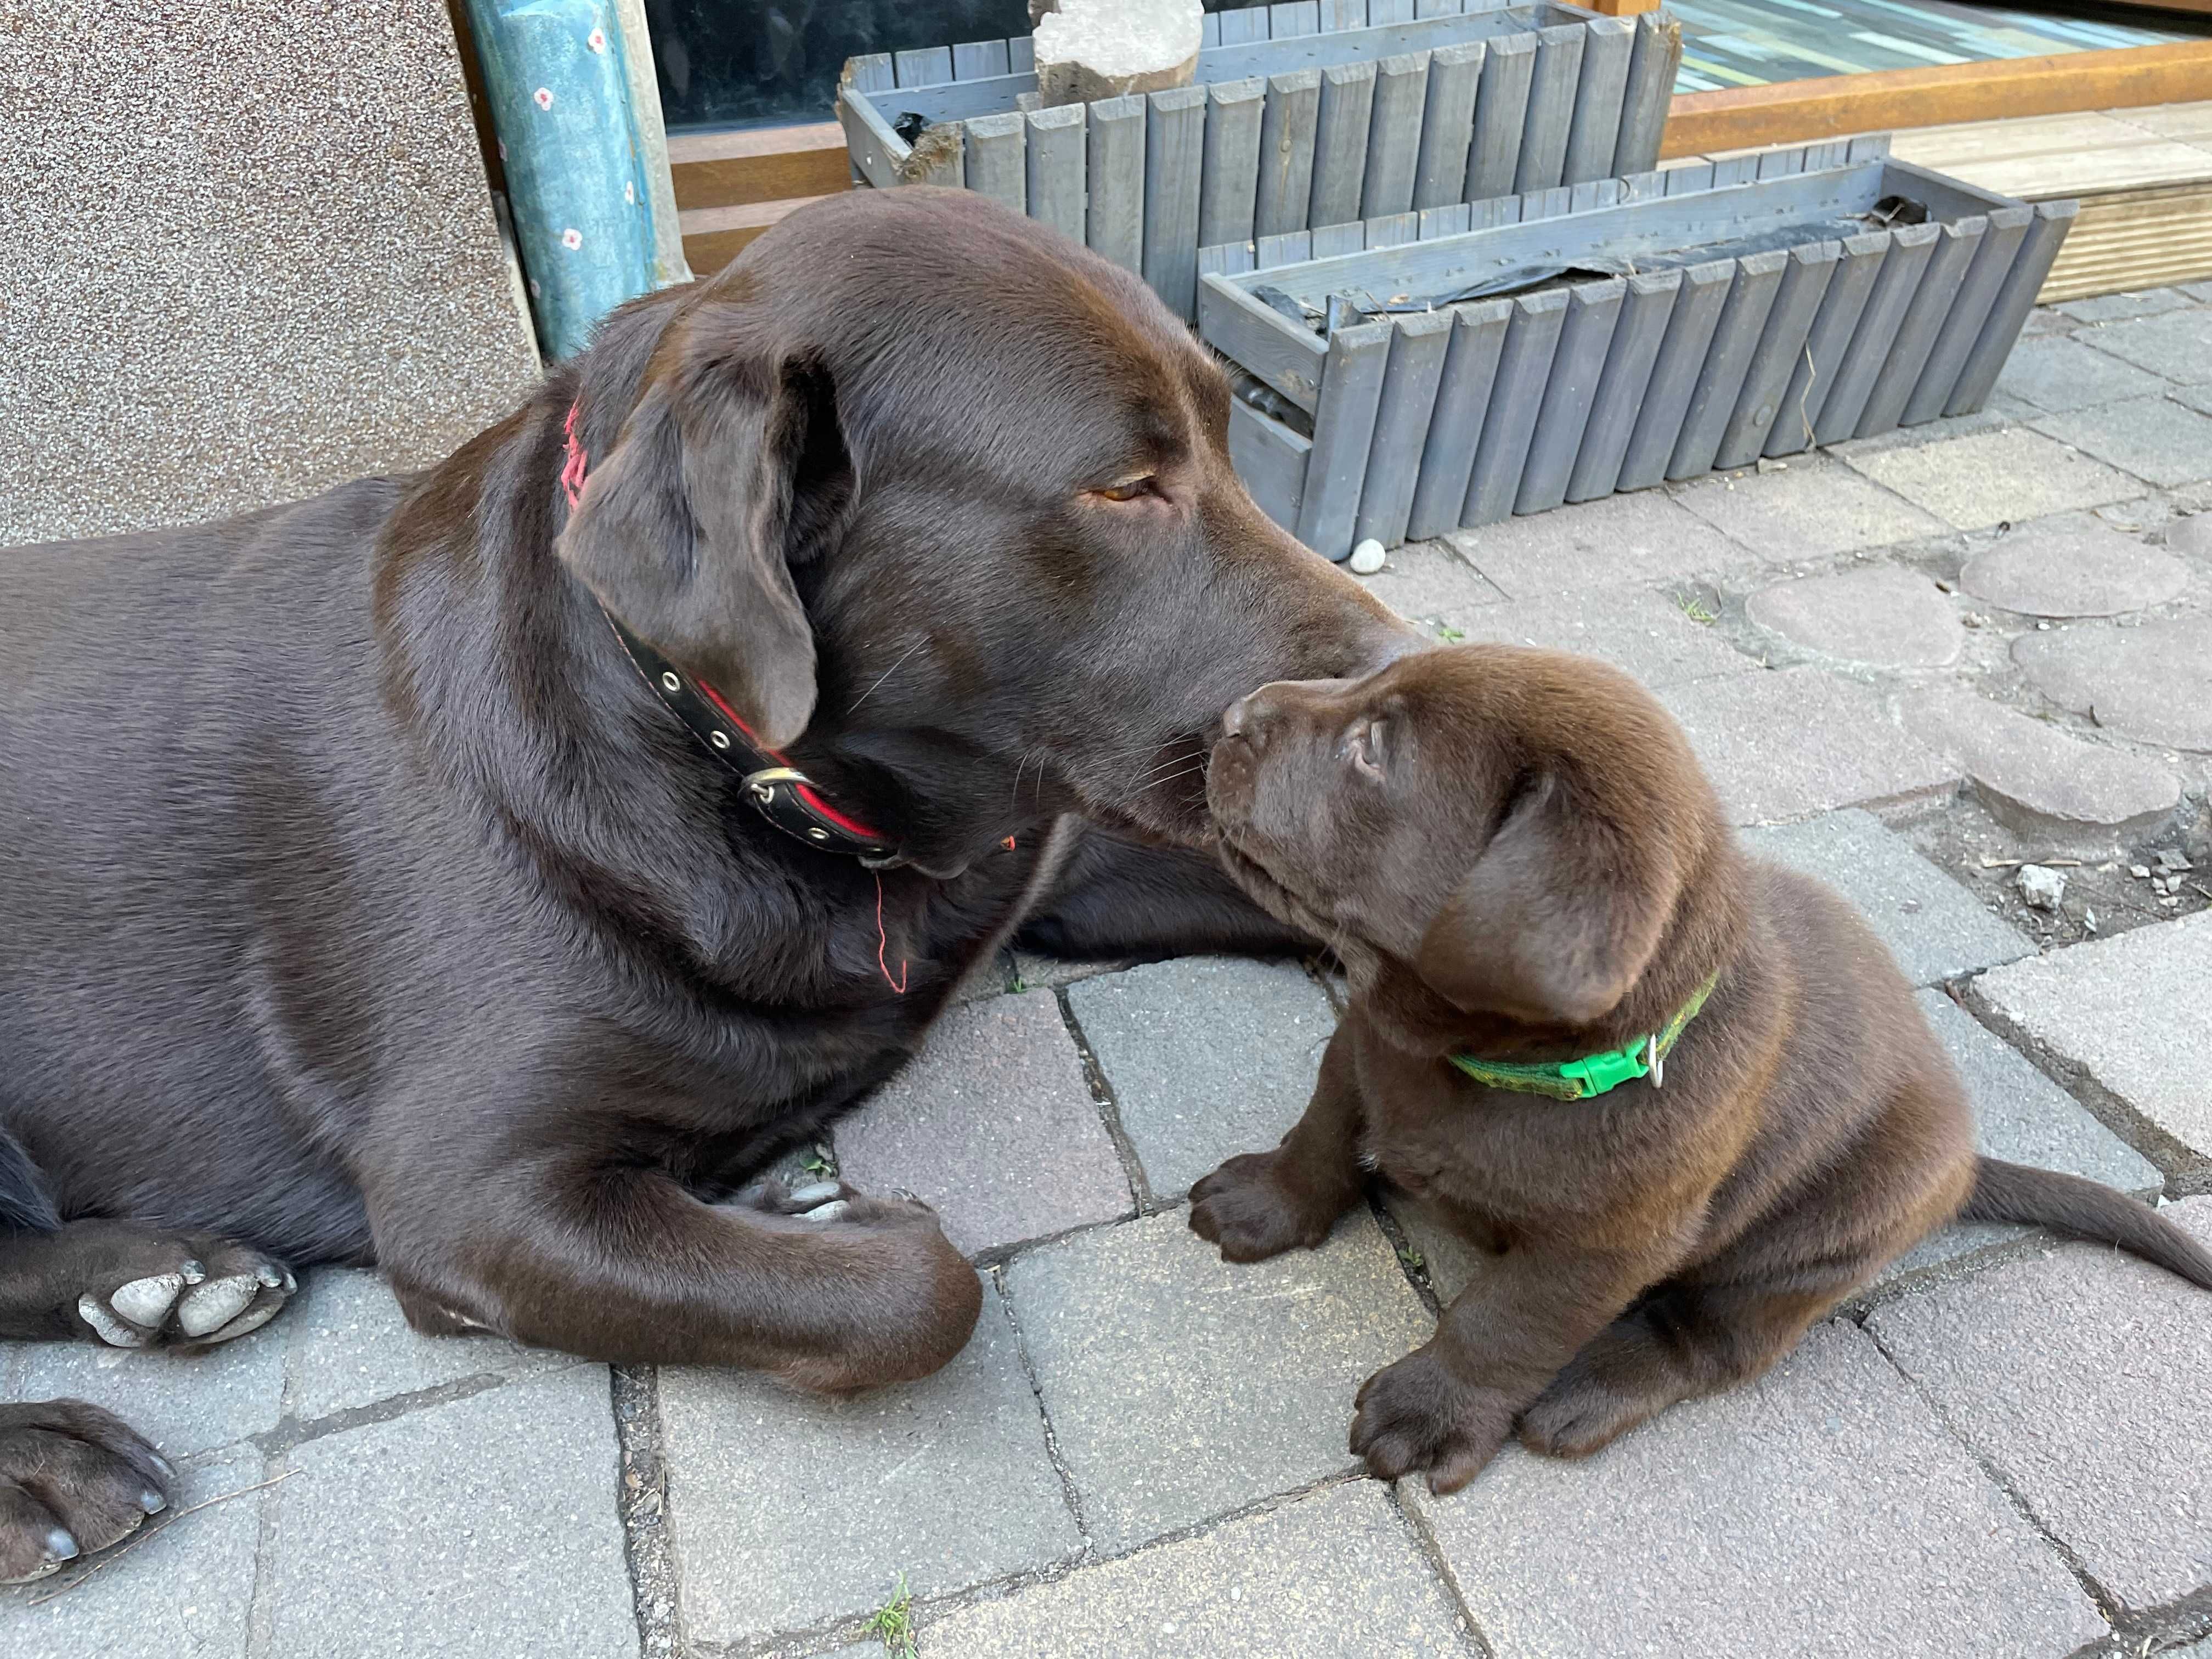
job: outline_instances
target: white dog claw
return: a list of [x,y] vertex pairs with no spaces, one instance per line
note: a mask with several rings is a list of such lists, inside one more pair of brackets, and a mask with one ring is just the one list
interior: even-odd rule
[[148,1340],[148,1334],[132,1327],[116,1316],[94,1295],[88,1292],[79,1297],[78,1312],[104,1343],[117,1348],[134,1348],[144,1346]]
[[819,1206],[803,1213],[802,1218],[810,1222],[825,1223],[836,1220],[846,1214],[850,1207],[848,1201],[840,1199]]
[[137,1326],[157,1330],[163,1323],[185,1283],[180,1273],[169,1273],[134,1279],[125,1284],[109,1294],[108,1302],[113,1311]]
[[259,1285],[252,1275],[242,1274],[210,1281],[190,1291],[178,1304],[176,1314],[179,1327],[187,1337],[200,1338],[234,1320],[252,1302]]
[[271,1301],[257,1307],[251,1308],[243,1315],[204,1339],[211,1344],[228,1341],[258,1328],[275,1316],[283,1306],[281,1303]]
[[801,1210],[809,1209],[839,1197],[841,1188],[836,1182],[823,1182],[808,1185],[789,1194],[788,1202]]

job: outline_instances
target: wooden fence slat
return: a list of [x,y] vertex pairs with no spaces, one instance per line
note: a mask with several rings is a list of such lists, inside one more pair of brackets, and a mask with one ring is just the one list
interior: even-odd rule
[[1547,380],[1514,502],[1515,514],[1541,513],[1563,503],[1572,468],[1580,449],[1626,295],[1626,280],[1618,278],[1578,285],[1568,292],[1568,309]]
[[893,54],[897,86],[902,88],[945,83],[954,80],[951,48],[941,46],[898,52]]
[[1856,436],[1867,437],[1893,429],[1899,423],[1989,228],[1987,216],[1972,216],[1963,220],[1944,223],[1927,268],[1899,325],[1887,357],[1875,378],[1855,430]]
[[1365,27],[1369,22],[1368,0],[1321,0],[1320,31],[1325,33]]
[[1140,95],[1094,102],[1087,106],[1086,164],[1087,204],[1085,240],[1088,247],[1131,271],[1141,274],[1148,113],[1146,100]]
[[1370,0],[1368,22],[1369,27],[1385,27],[1414,21],[1414,0]]
[[1003,114],[971,118],[966,124],[966,187],[1024,214],[1028,211],[1025,118],[1020,112],[1011,112]]
[[1269,7],[1271,39],[1279,40],[1301,37],[1318,33],[1320,29],[1318,0],[1283,0]]
[[1498,522],[1510,516],[1534,428],[1536,416],[1568,309],[1567,292],[1556,289],[1516,296],[1460,517],[1462,526]]
[[1425,539],[1443,534],[1458,526],[1513,307],[1503,299],[1452,307],[1453,324],[1405,531],[1407,538]]
[[1027,115],[1027,197],[1029,215],[1080,243],[1085,240],[1086,203],[1086,127],[1085,106],[1078,104],[1039,110]]
[[1010,72],[1008,41],[1001,40],[974,42],[951,47],[952,60],[951,78],[962,81],[1005,76]]
[[1920,283],[1940,234],[1940,225],[1930,222],[1892,229],[1891,246],[1877,275],[1856,331],[1836,369],[1828,396],[1814,423],[1818,443],[1824,445],[1852,436],[1875,380],[1887,360],[1888,348]]
[[1650,487],[1662,481],[1690,400],[1735,275],[1734,259],[1704,262],[1684,269],[1681,286],[1624,456],[1617,483],[1621,491]]
[[1989,228],[1902,416],[1900,424],[1917,424],[1941,416],[1966,359],[1985,324],[2005,276],[2014,262],[2035,215],[2032,208],[2023,204],[1994,210],[1987,216]]
[[1468,229],[1470,223],[1468,204],[1455,202],[1421,210],[1418,215],[1419,240],[1429,240],[1442,236],[1462,234]]
[[1613,176],[1625,111],[1626,92],[1638,30],[1633,19],[1601,16],[1591,20],[1586,27],[1580,73],[1573,102],[1569,138],[1562,171],[1562,181],[1570,184]]
[[1199,216],[1199,246],[1249,240],[1254,236],[1262,125],[1267,89],[1264,79],[1255,78],[1211,85],[1204,137]]
[[1781,283],[1711,465],[1719,471],[1750,465],[1756,462],[1783,406],[1783,397],[1796,366],[1803,360],[1810,331],[1843,255],[1840,240],[1827,240],[1790,249]]
[[1310,331],[1295,326],[1224,278],[1210,276],[1200,283],[1199,324],[1201,338],[1250,374],[1310,413],[1316,409],[1328,347]]
[[1009,57],[1009,73],[1015,75],[1034,74],[1034,42],[1031,37],[1024,36],[1009,40],[1007,43]]
[[1775,458],[1801,453],[1814,442],[1814,426],[1833,383],[1839,357],[1854,335],[1891,242],[1887,231],[1864,232],[1841,240],[1838,265],[1830,280],[1806,342],[1780,398],[1780,406],[1761,453]]
[[1394,328],[1386,321],[1340,329],[1329,341],[1319,404],[1315,412],[1314,458],[1308,468],[1297,534],[1306,545],[1333,558],[1342,558],[1352,544],[1352,532],[1370,459],[1374,428]]
[[1461,200],[1485,47],[1480,40],[1437,48],[1431,53],[1415,171],[1412,205],[1418,210],[1441,207]]
[[1232,402],[1227,441],[1232,466],[1256,504],[1285,532],[1296,534],[1312,441],[1255,410],[1240,399]]
[[1358,220],[1367,157],[1369,133],[1377,76],[1377,64],[1371,59],[1324,67],[1322,73],[1312,185],[1307,222],[1315,228]]
[[1651,11],[1639,15],[1623,103],[1623,113],[1612,169],[1617,174],[1639,173],[1656,167],[1681,52],[1680,23],[1664,11]]
[[1285,264],[1303,263],[1311,257],[1311,234],[1304,229],[1255,238],[1258,269],[1269,269]]
[[1144,279],[1171,309],[1188,320],[1194,315],[1199,216],[1208,88],[1200,84],[1149,94],[1145,156]]
[[1404,539],[1440,379],[1455,322],[1449,310],[1401,318],[1394,329],[1364,486],[1352,533],[1354,543],[1371,537],[1391,547]]
[[867,93],[894,89],[896,85],[896,72],[893,59],[889,53],[872,53],[848,59],[846,68],[850,85],[856,90]]
[[1528,106],[1537,58],[1537,40],[1525,33],[1490,40],[1480,73],[1468,169],[1462,189],[1463,199],[1471,202],[1505,197],[1514,192]]
[[1416,52],[1385,56],[1378,63],[1358,215],[1369,219],[1406,212],[1412,209],[1430,76],[1430,53]]
[[1520,153],[1512,185],[1517,194],[1550,189],[1561,183],[1587,33],[1585,25],[1573,23],[1548,26],[1538,31],[1538,45]]
[[1410,211],[1364,221],[1366,246],[1371,249],[1403,245],[1420,240],[1419,216]]
[[1638,409],[1644,396],[1683,279],[1680,268],[1639,274],[1627,278],[1623,304],[1593,399],[1582,443],[1571,471],[1565,498],[1568,502],[1582,502],[1613,492]]
[[1218,14],[1222,45],[1237,45],[1269,40],[1267,9],[1262,5],[1225,11]]
[[1255,210],[1255,234],[1267,236],[1306,228],[1311,191],[1321,83],[1320,70],[1309,68],[1269,77],[1262,118]]
[[2069,200],[2035,204],[2035,218],[1968,355],[1944,408],[1944,414],[1953,416],[1979,410],[1990,392],[2078,211],[2078,203]]
[[1218,46],[1221,42],[1221,15],[1214,12],[1206,12],[1201,16],[1201,51]]
[[1311,257],[1316,259],[1328,258],[1363,251],[1366,245],[1363,222],[1354,220],[1334,225],[1318,227],[1310,233],[1311,240]]
[[1739,258],[1735,277],[1705,361],[1694,385],[1666,475],[1672,481],[1709,472],[1790,260],[1785,250],[1766,250]]
[[851,165],[872,187],[892,188],[902,182],[897,160],[908,149],[889,128],[870,99],[849,96],[849,89],[841,89],[837,107],[838,120],[845,131]]

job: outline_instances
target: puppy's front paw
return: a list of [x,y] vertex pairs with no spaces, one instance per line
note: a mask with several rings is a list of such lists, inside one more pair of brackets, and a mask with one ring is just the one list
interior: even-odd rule
[[173,1471],[147,1443],[112,1414],[81,1401],[64,1399],[33,1404],[0,1407],[0,1584],[27,1582],[56,1571],[67,1562],[114,1544],[167,1506]]
[[1241,1263],[1260,1261],[1296,1246],[1317,1248],[1328,1237],[1340,1207],[1320,1203],[1293,1190],[1280,1178],[1279,1152],[1236,1156],[1192,1187],[1189,1224],[1194,1231],[1218,1245],[1223,1259]]
[[1462,1488],[1496,1455],[1509,1435],[1515,1413],[1511,1401],[1496,1390],[1461,1383],[1427,1346],[1370,1376],[1358,1393],[1349,1440],[1351,1452],[1364,1460],[1370,1475],[1390,1481],[1418,1471],[1426,1471],[1431,1491],[1443,1496]]

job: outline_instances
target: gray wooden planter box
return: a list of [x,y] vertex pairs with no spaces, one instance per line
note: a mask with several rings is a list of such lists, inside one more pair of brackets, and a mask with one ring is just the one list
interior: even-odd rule
[[[1291,405],[1279,420],[1240,398],[1231,416],[1231,456],[1258,503],[1309,545],[1336,559],[1370,536],[1388,545],[1583,501],[1981,408],[2076,213],[2071,200],[2028,205],[1890,158],[1884,137],[1823,143],[1204,250],[1198,316],[1203,339]],[[1342,294],[1372,313],[1396,302],[1407,311],[1318,335],[1253,295],[1265,287],[1316,309]],[[1892,195],[1925,204],[1926,222],[1881,229],[1860,218]],[[1488,286],[1508,293],[1416,310],[1424,299]],[[1593,281],[1545,281],[1546,274],[1591,267],[1626,273]]]
[[[847,64],[837,106],[855,173],[877,187],[920,182],[969,187],[1047,222],[1141,276],[1185,318],[1194,315],[1199,247],[1640,171],[1656,165],[1680,46],[1679,27],[1662,12],[1628,19],[1598,16],[1572,5],[1468,0],[1304,0],[1210,15],[1193,87],[1041,111],[1019,106],[1036,89],[1030,39],[854,58]],[[894,130],[911,114],[930,125],[913,145]]]

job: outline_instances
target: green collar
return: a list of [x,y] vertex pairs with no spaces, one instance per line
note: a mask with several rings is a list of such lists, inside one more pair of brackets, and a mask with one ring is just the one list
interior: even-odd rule
[[1650,1076],[1656,1089],[1662,1085],[1664,1060],[1691,1019],[1698,1012],[1717,985],[1719,976],[1717,969],[1674,1015],[1663,1030],[1621,1047],[1563,1062],[1519,1064],[1483,1060],[1461,1052],[1449,1056],[1450,1063],[1476,1081],[1492,1088],[1547,1096],[1565,1101],[1577,1101],[1607,1092],[1622,1083]]

